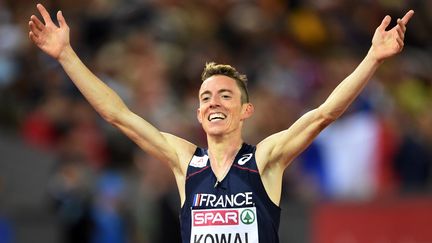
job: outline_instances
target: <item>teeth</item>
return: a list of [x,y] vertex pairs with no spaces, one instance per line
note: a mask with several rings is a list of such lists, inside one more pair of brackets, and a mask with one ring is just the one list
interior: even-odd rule
[[226,116],[222,113],[214,113],[210,114],[210,115],[208,119],[210,121],[217,119],[221,119],[221,120],[226,118]]

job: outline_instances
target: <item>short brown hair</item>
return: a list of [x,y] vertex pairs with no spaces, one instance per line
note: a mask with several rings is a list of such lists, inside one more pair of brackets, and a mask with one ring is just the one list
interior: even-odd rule
[[201,78],[203,82],[207,79],[215,75],[223,75],[231,78],[234,79],[241,92],[241,102],[242,104],[250,102],[249,101],[249,96],[247,88],[247,79],[246,75],[240,73],[233,67],[229,65],[223,64],[217,64],[214,62],[209,62],[211,63],[206,63],[205,67],[202,73]]

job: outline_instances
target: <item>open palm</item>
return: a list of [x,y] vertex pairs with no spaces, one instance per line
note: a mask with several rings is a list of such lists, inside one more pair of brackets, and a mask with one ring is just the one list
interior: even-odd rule
[[387,31],[386,30],[391,20],[391,16],[386,16],[383,20],[381,24],[376,30],[372,40],[372,50],[374,55],[378,60],[382,60],[386,58],[394,55],[398,53],[403,49],[404,43],[404,37],[406,29],[406,25],[413,15],[415,11],[409,10],[402,19],[397,19],[397,25],[391,29]]
[[30,39],[42,50],[46,53],[54,58],[58,59],[62,52],[69,44],[69,28],[60,10],[57,14],[57,19],[59,23],[59,27],[55,24],[53,22],[49,14],[42,4],[38,4],[37,7],[44,20],[45,24],[40,21],[35,15],[32,15],[29,22],[29,26],[30,30],[29,35]]

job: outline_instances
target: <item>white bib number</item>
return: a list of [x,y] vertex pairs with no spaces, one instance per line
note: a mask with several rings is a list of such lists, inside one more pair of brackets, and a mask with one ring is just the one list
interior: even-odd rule
[[192,209],[191,213],[192,218],[191,243],[258,243],[258,231],[256,211],[256,207],[244,207],[246,208],[214,209]]

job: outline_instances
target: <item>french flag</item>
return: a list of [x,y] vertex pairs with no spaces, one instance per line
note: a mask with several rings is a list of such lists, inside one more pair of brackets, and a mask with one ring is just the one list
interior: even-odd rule
[[196,207],[200,205],[201,199],[201,194],[195,194],[194,197],[193,202],[193,206]]

